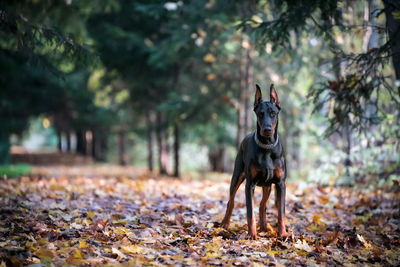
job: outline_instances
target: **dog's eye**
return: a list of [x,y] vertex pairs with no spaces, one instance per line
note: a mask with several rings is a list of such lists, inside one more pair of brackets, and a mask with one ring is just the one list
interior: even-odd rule
[[265,116],[264,115],[264,112],[260,112],[259,115],[261,117]]
[[271,117],[273,117],[277,114],[273,111],[271,111],[270,114]]

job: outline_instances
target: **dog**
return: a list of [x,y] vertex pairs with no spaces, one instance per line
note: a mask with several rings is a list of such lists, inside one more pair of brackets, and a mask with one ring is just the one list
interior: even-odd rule
[[276,206],[278,210],[278,236],[282,238],[287,236],[286,228],[285,224],[286,164],[283,147],[278,134],[278,116],[281,109],[279,100],[273,84],[270,85],[270,101],[263,101],[260,87],[256,84],[256,90],[254,104],[254,109],[257,119],[257,130],[244,138],[240,145],[238,153],[236,157],[234,169],[230,185],[230,194],[225,215],[220,226],[228,230],[231,216],[234,206],[234,198],[237,191],[244,180],[246,180],[245,191],[247,212],[248,234],[248,238],[252,240],[257,240],[257,233],[254,215],[254,194],[255,186],[261,186],[263,194],[259,209],[260,223],[260,231],[267,231],[266,214],[266,204],[270,194],[272,184],[275,184],[276,194]]

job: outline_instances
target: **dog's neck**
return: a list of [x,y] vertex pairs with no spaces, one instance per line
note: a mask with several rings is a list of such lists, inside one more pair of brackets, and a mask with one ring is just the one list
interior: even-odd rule
[[273,144],[275,141],[277,137],[278,133],[278,125],[279,121],[277,121],[277,122],[274,133],[270,138],[265,137],[260,134],[260,128],[258,124],[257,122],[257,137],[260,142],[264,144]]

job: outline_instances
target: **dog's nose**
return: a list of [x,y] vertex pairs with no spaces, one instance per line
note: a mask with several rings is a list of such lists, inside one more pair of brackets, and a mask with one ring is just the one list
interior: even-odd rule
[[268,126],[266,127],[264,127],[263,131],[266,132],[268,132],[272,130],[272,127]]

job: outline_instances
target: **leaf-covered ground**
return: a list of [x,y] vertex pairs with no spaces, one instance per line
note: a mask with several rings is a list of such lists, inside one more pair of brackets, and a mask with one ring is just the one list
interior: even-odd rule
[[[133,168],[102,167],[86,168],[38,168],[32,177],[0,181],[0,264],[15,265],[39,263],[61,265],[235,265],[241,266],[273,264],[280,265],[357,265],[376,264],[384,266],[400,264],[400,233],[399,192],[395,185],[390,192],[358,190],[354,188],[319,188],[315,186],[302,187],[289,183],[287,191],[287,225],[291,236],[285,240],[276,239],[276,212],[273,204],[274,196],[268,202],[267,220],[269,224],[267,233],[258,233],[258,241],[248,241],[243,186],[238,192],[230,229],[225,231],[217,226],[224,214],[228,197],[229,177],[219,176],[212,179],[194,180],[187,179],[179,180],[146,174]],[[259,187],[256,193],[258,203],[261,193]]]

